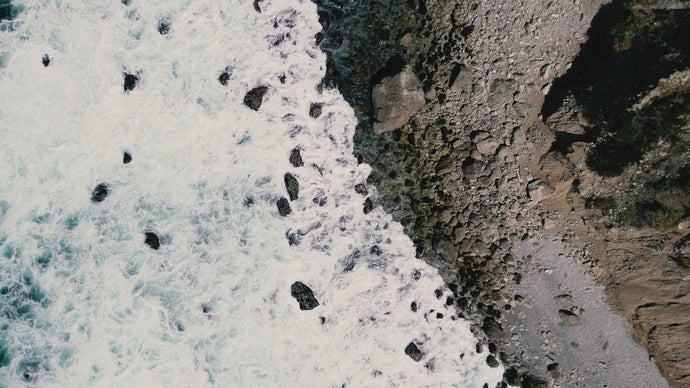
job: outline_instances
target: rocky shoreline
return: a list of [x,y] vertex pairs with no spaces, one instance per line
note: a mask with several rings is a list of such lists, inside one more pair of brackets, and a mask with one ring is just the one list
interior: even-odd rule
[[[316,38],[330,59],[323,87],[338,87],[361,120],[355,139],[357,157],[374,168],[367,182],[373,195],[364,206],[381,205],[400,221],[416,245],[418,256],[437,267],[454,295],[448,302],[473,321],[490,365],[505,364],[504,384],[520,386],[666,386],[656,366],[672,386],[690,386],[690,286],[688,282],[688,206],[688,140],[686,121],[676,119],[684,113],[687,76],[676,71],[687,68],[687,49],[664,31],[683,25],[689,5],[682,1],[605,1],[601,0],[489,2],[389,1],[342,3],[318,0],[319,16],[324,29]],[[636,77],[630,93],[610,93],[618,115],[636,103],[659,112],[659,95],[671,98],[676,109],[662,117],[662,126],[675,119],[675,130],[647,140],[651,145],[630,157],[632,147],[606,148],[605,136],[616,137],[598,98],[589,100],[581,66],[603,57],[605,64],[654,48],[661,44],[674,50],[652,54],[657,71],[652,77]],[[629,160],[611,174],[596,168],[597,151],[602,159]],[[597,42],[600,28],[604,40],[588,58],[578,57],[585,42]],[[633,336],[650,355],[632,341]],[[642,111],[637,117],[653,116]]]

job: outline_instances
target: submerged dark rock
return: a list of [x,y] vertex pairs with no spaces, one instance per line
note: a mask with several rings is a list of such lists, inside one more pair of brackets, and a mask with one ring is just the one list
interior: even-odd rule
[[292,284],[291,289],[291,294],[297,301],[301,310],[311,310],[319,306],[319,303],[314,296],[313,291],[309,287],[299,281]]
[[254,0],[253,5],[254,8],[256,12],[261,13],[261,11],[260,4],[259,4],[261,0]]
[[168,19],[164,18],[160,20],[159,21],[157,27],[158,32],[162,35],[167,35],[170,31],[170,23]]
[[422,352],[421,351],[414,342],[410,342],[406,347],[404,351],[410,358],[417,362],[421,360],[422,356]]
[[284,217],[290,214],[291,213],[291,209],[289,203],[287,199],[283,197],[282,197],[277,201],[277,205],[280,215]]
[[45,54],[42,59],[42,63],[46,68],[49,65],[51,60],[48,54]]
[[128,152],[124,152],[123,157],[123,164],[127,164],[131,162],[132,158],[131,154]]
[[284,182],[291,201],[298,199],[299,185],[298,181],[294,176],[287,172],[284,177]]
[[160,246],[160,240],[158,236],[155,233],[151,232],[145,232],[145,244],[149,246],[151,248],[155,250],[158,250]]
[[320,104],[313,103],[310,105],[309,114],[312,118],[319,118],[322,113],[322,105]]
[[103,183],[101,183],[96,186],[92,192],[91,197],[91,201],[95,203],[97,203],[101,202],[106,199],[109,193],[109,190],[107,184]]
[[244,99],[244,104],[256,111],[260,108],[263,102],[263,98],[268,89],[266,86],[259,86],[247,92]]
[[372,198],[367,198],[364,203],[363,208],[364,215],[370,213],[373,209],[373,203],[371,199]]
[[123,73],[124,77],[124,90],[125,92],[132,91],[138,84],[140,79],[137,75],[129,73]]
[[297,147],[291,151],[289,158],[290,163],[295,167],[300,167],[304,165],[301,155],[300,151]]
[[232,73],[232,71],[230,68],[226,68],[220,75],[218,78],[218,80],[223,86],[227,86],[228,84],[228,82]]

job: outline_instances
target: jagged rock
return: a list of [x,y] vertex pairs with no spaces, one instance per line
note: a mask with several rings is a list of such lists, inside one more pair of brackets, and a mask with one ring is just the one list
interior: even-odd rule
[[244,104],[250,108],[256,111],[260,108],[263,102],[263,98],[267,91],[268,91],[268,87],[264,86],[259,86],[247,92],[244,99]]
[[421,360],[422,356],[423,355],[421,351],[414,342],[410,342],[406,347],[404,351],[410,358],[417,362]]
[[145,244],[149,246],[151,249],[158,250],[160,246],[160,240],[158,236],[155,233],[151,232],[145,232]]
[[368,190],[367,190],[365,185],[361,183],[360,184],[356,184],[354,188],[357,193],[361,195],[366,196],[368,195]]
[[284,176],[284,181],[286,189],[289,195],[291,201],[298,199],[299,185],[298,181],[294,176],[287,172]]
[[170,23],[168,19],[164,18],[160,20],[159,20],[157,28],[158,32],[162,35],[167,35],[170,31]]
[[301,155],[300,149],[296,148],[291,151],[289,158],[290,163],[295,167],[300,167],[304,165]]
[[293,283],[291,287],[291,294],[297,301],[301,310],[311,310],[319,306],[319,303],[315,297],[312,290],[308,286],[298,281]]
[[540,180],[534,180],[527,185],[527,192],[531,200],[535,202],[538,202],[553,195],[555,191],[554,189],[544,182]]
[[125,92],[132,91],[138,84],[140,80],[138,76],[134,74],[128,73],[123,73],[124,79],[124,90]]
[[378,85],[374,86],[372,93],[372,101],[374,108],[376,121],[373,126],[374,130],[378,133],[383,133],[397,129],[403,125],[416,113],[425,105],[424,93],[421,84],[412,70],[411,66],[406,66],[401,72],[396,75],[384,78]]
[[[457,93],[461,92],[465,87],[469,87],[472,83],[473,79],[473,74],[471,70],[464,65],[458,64],[451,73],[450,88],[453,91]],[[455,76],[453,79],[453,75]]]
[[287,199],[283,197],[281,197],[277,202],[277,207],[279,211],[279,214],[284,217],[290,214],[291,213],[291,209],[289,203]]
[[322,108],[321,104],[312,103],[310,106],[309,113],[309,115],[313,118],[319,118],[322,113]]
[[476,146],[478,152],[483,155],[486,156],[494,155],[500,144],[497,140],[491,137],[489,137],[477,143]]
[[442,236],[435,236],[432,241],[432,245],[435,252],[441,256],[447,263],[451,264],[455,264],[457,260],[458,256],[458,249],[451,241],[446,238]]
[[106,183],[101,183],[96,186],[92,192],[91,197],[91,201],[95,203],[97,203],[101,202],[105,200],[109,193],[109,191],[108,187]]
[[488,355],[486,359],[486,362],[488,366],[492,368],[496,368],[499,367],[499,363],[493,355]]
[[496,79],[491,85],[487,102],[491,109],[495,110],[507,103],[512,102],[513,94],[517,91],[518,83],[512,79]]

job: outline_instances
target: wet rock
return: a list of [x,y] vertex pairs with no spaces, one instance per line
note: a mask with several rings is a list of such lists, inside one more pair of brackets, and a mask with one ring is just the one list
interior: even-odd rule
[[554,189],[544,182],[540,180],[534,180],[527,185],[527,192],[529,197],[532,201],[537,202],[549,197],[555,193]]
[[276,204],[278,207],[278,213],[280,213],[280,215],[284,217],[291,213],[292,211],[290,208],[290,202],[288,202],[287,198],[282,197],[284,198],[280,198]]
[[314,296],[313,291],[309,287],[299,281],[292,284],[291,289],[291,294],[297,301],[301,310],[311,310],[319,306],[319,303]]
[[259,86],[247,92],[244,99],[244,104],[250,108],[256,111],[260,108],[263,102],[263,98],[267,91],[268,91],[268,87],[264,86]]
[[132,157],[130,153],[128,152],[124,152],[123,157],[123,164],[127,164],[131,162],[132,161]]
[[223,86],[227,86],[231,75],[232,73],[231,69],[227,68],[219,75],[218,80]]
[[577,315],[569,310],[564,309],[560,309],[558,312],[561,319],[561,324],[565,326],[577,326],[581,324],[581,318]]
[[291,151],[290,152],[290,165],[291,163],[293,167],[300,167],[304,166],[304,162],[302,160],[302,155],[300,152],[299,148],[296,148]]
[[517,91],[518,83],[512,79],[496,79],[491,85],[487,102],[490,108],[494,110],[499,108],[505,104],[512,102],[513,94]]
[[49,65],[51,60],[47,53],[45,54],[42,59],[42,63],[46,68]]
[[137,86],[138,86],[140,80],[138,76],[134,74],[128,73],[123,73],[124,79],[124,91],[127,92],[131,91]]
[[442,236],[434,236],[432,242],[432,246],[435,252],[441,256],[447,263],[451,264],[455,264],[457,260],[458,256],[458,249],[451,241],[446,238]]
[[107,197],[109,193],[109,191],[108,187],[106,183],[101,183],[96,186],[92,192],[91,197],[91,201],[95,203],[98,203],[104,201]]
[[384,78],[378,85],[374,86],[372,93],[372,101],[375,113],[374,116],[376,120],[373,126],[374,130],[378,133],[384,133],[397,129],[406,123],[410,117],[417,113],[425,104],[424,94],[421,84],[412,70],[411,66],[406,66],[403,71],[393,76]]
[[364,203],[363,208],[364,215],[370,213],[373,209],[373,201],[370,199],[372,198],[367,198]]
[[405,351],[406,356],[407,355],[412,359],[417,362],[421,360],[422,356],[423,355],[421,351],[414,342],[410,342],[406,347],[404,351]]
[[253,5],[254,8],[256,12],[261,13],[261,11],[260,4],[259,4],[261,0],[254,0]]
[[360,184],[356,184],[354,188],[357,193],[364,196],[368,195],[368,190],[367,190],[365,185],[361,183]]
[[477,178],[483,172],[484,166],[481,162],[478,161],[473,158],[469,157],[463,161],[462,166],[463,175],[471,179]]
[[486,364],[492,368],[496,368],[499,367],[499,363],[493,355],[488,355],[486,359]]
[[151,249],[158,250],[160,246],[160,240],[158,236],[158,235],[153,232],[145,232],[145,244],[149,246]]
[[160,20],[159,21],[157,27],[158,32],[162,35],[167,35],[170,31],[170,23],[168,19],[164,18]]
[[482,329],[489,339],[493,340],[491,341],[501,340],[505,338],[505,334],[502,327],[499,323],[495,321],[495,319],[491,317],[488,317],[483,320]]
[[294,176],[287,172],[284,176],[284,181],[286,189],[289,195],[291,201],[298,199],[299,185],[298,181]]
[[317,104],[313,103],[310,105],[309,114],[312,118],[319,118],[322,113],[322,106],[321,104]]

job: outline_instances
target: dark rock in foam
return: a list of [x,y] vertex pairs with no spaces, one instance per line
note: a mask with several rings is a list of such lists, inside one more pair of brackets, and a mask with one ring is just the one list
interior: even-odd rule
[[299,185],[298,181],[294,176],[287,172],[284,177],[284,182],[291,201],[298,199]]
[[282,197],[277,201],[277,205],[280,215],[284,217],[290,214],[291,213],[291,209],[289,203],[287,199],[283,197]]
[[289,158],[290,163],[295,167],[300,167],[304,165],[301,155],[300,151],[297,147],[291,151]]
[[291,289],[291,294],[297,301],[301,310],[311,310],[319,306],[319,303],[314,296],[313,291],[309,287],[299,281],[292,284]]
[[227,86],[232,72],[231,71],[230,69],[226,68],[220,75],[218,78],[218,80],[223,86]]
[[130,163],[132,159],[132,157],[130,153],[128,152],[124,152],[123,157],[123,163],[126,164]]
[[158,236],[155,233],[151,232],[145,232],[145,244],[149,246],[151,248],[155,250],[158,250],[160,246],[160,240]]
[[164,18],[159,20],[157,27],[158,32],[162,35],[167,35],[170,31],[170,23],[168,19]]
[[414,342],[410,342],[406,347],[404,351],[410,358],[417,362],[421,360],[422,356],[422,352],[421,351]]
[[42,59],[42,63],[46,68],[49,65],[51,60],[48,54],[45,54]]
[[312,103],[310,106],[309,115],[313,118],[319,118],[322,113],[322,105],[320,104]]
[[132,91],[138,84],[140,79],[137,75],[129,73],[123,73],[124,77],[124,90],[125,92]]
[[265,86],[259,86],[247,92],[244,99],[244,104],[256,111],[260,108],[263,102],[263,97],[269,89]]
[[109,193],[109,190],[107,184],[103,183],[101,183],[96,186],[92,192],[91,197],[91,201],[95,203],[97,203],[101,202],[105,200]]

